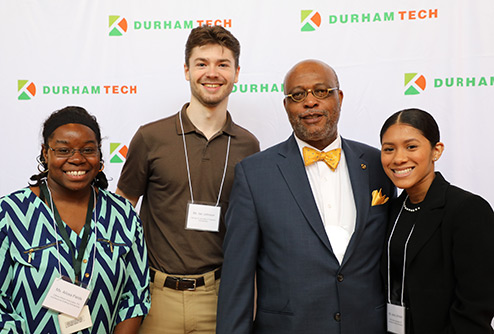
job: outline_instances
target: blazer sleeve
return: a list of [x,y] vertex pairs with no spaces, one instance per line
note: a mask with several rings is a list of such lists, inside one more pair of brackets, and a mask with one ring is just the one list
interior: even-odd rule
[[457,281],[454,302],[450,310],[451,327],[448,333],[467,333],[472,334],[479,333],[494,333],[491,324],[494,314],[494,213],[488,203],[478,196],[471,196],[459,207],[453,212],[455,224],[452,237],[453,243],[453,256],[455,275]]
[[260,239],[260,230],[254,200],[245,174],[241,163],[236,165],[234,183],[230,197],[230,204],[226,216],[226,233],[223,247],[224,253],[224,260],[218,300],[217,323],[217,334],[247,334],[252,332],[253,324],[254,300],[254,286],[257,257]]

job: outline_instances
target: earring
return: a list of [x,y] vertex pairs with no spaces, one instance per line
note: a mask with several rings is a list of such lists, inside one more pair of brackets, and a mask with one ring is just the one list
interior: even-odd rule
[[104,162],[101,161],[100,163],[100,167],[99,172],[102,172],[104,169]]
[[48,171],[49,169],[45,167],[46,162],[42,160],[41,156],[38,156],[36,160],[37,160],[38,164],[37,168],[39,172],[43,174],[44,173],[48,173]]

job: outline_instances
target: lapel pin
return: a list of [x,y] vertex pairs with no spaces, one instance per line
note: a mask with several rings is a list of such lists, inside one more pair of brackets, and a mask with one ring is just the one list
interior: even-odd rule
[[367,167],[366,165],[362,163],[361,166],[361,167],[364,171]]

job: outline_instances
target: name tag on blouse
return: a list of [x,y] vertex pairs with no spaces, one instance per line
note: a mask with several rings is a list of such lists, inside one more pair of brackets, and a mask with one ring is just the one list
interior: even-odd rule
[[398,334],[405,334],[405,307],[398,305],[394,305],[388,302],[387,307],[387,329],[389,333]]
[[61,334],[69,334],[77,332],[92,326],[92,322],[89,310],[89,308],[86,304],[77,318],[72,317],[62,313],[58,315],[59,320],[59,324],[61,332]]
[[57,277],[50,288],[47,295],[44,300],[42,306],[57,311],[57,312],[66,314],[74,318],[78,317],[86,303],[90,292],[89,290],[66,281],[61,278]]
[[201,204],[188,203],[187,212],[186,225],[186,229],[215,232],[219,232],[219,227],[221,212],[221,207],[213,205]]

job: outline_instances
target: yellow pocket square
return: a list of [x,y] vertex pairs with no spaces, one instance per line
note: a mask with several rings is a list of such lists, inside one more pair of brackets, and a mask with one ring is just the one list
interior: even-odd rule
[[380,188],[378,192],[378,190],[374,190],[372,193],[372,199],[371,206],[381,205],[386,203],[387,202],[389,198],[382,194],[382,188]]

